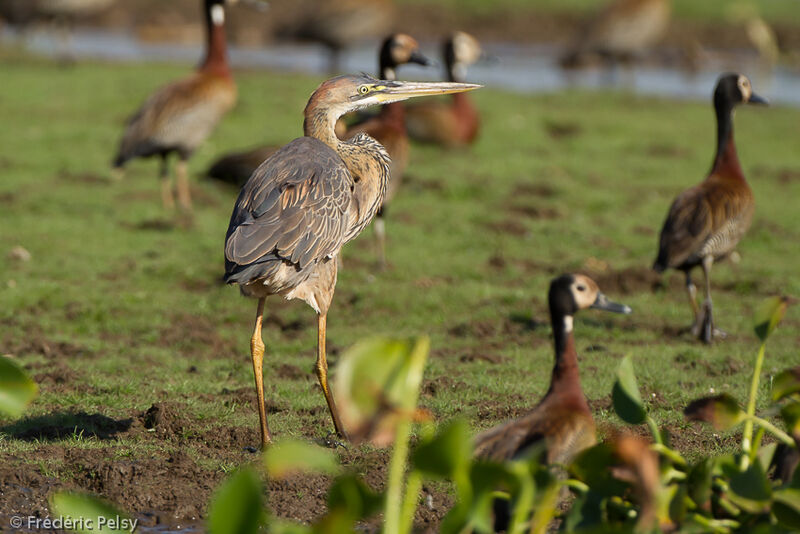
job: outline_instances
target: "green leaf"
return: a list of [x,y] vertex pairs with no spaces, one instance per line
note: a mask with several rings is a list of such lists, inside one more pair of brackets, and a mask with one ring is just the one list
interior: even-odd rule
[[791,300],[787,297],[776,296],[765,299],[758,307],[754,315],[754,329],[756,334],[763,343],[775,329],[783,317]]
[[298,440],[286,439],[272,444],[264,453],[263,458],[265,469],[270,477],[278,479],[283,478],[292,473],[299,472],[334,474],[340,470],[337,458],[333,451],[307,442]]
[[610,496],[621,495],[630,485],[608,474],[618,462],[610,443],[600,443],[581,452],[575,459],[569,468],[576,478],[584,482],[595,492],[604,496]]
[[38,391],[38,387],[16,363],[7,357],[0,356],[0,412],[14,418],[20,417],[29,403],[36,397]]
[[383,496],[376,493],[354,474],[346,474],[336,478],[331,487],[328,494],[328,510],[344,510],[355,520],[364,520],[379,512],[383,503]]
[[701,508],[711,499],[712,493],[712,482],[713,466],[714,462],[712,458],[705,458],[696,464],[691,470],[687,479],[689,491],[689,495],[694,503]]
[[785,370],[779,374],[773,379],[772,386],[772,398],[775,402],[793,394],[800,392],[800,367],[796,367]]
[[748,512],[753,513],[763,513],[769,510],[772,496],[771,485],[760,462],[754,462],[743,472],[736,472],[730,478],[730,488],[731,492],[728,496],[733,503]]
[[266,516],[262,504],[262,484],[256,472],[251,468],[243,468],[228,478],[217,490],[210,505],[207,529],[210,534],[255,534],[266,521]]
[[419,390],[429,349],[429,340],[425,337],[410,339],[378,338],[361,341],[345,352],[337,366],[337,372],[333,386],[343,423],[354,440],[371,440],[375,445],[384,446],[392,443],[398,423],[415,418]]
[[470,461],[472,449],[472,442],[468,424],[463,420],[457,419],[443,426],[434,437],[421,443],[412,454],[411,461],[415,469],[430,477],[437,478],[459,479],[466,476]]
[[684,414],[689,420],[705,422],[712,424],[715,429],[722,431],[728,430],[740,423],[746,418],[746,414],[739,406],[736,400],[728,394],[724,393],[716,396],[702,398],[692,401],[684,410]]
[[786,488],[775,491],[773,497],[774,501],[773,506],[773,512],[780,523],[792,529],[800,529],[800,489],[792,488]]
[[639,392],[632,361],[629,355],[622,359],[617,371],[617,376],[612,391],[612,398],[614,409],[618,416],[627,423],[635,425],[643,423],[646,417],[646,413],[642,399]]
[[792,402],[782,407],[780,412],[781,416],[785,423],[787,429],[792,436],[800,436],[800,403],[796,402]]
[[136,526],[135,521],[109,503],[93,495],[70,492],[57,492],[51,496],[50,500],[52,515],[71,519],[72,525],[65,530],[85,534],[90,534],[114,532],[131,532]]

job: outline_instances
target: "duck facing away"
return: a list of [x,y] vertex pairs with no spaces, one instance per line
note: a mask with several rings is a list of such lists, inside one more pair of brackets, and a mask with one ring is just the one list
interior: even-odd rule
[[187,162],[195,150],[209,137],[220,120],[235,104],[237,97],[237,90],[228,65],[224,25],[225,21],[224,0],[202,0],[206,20],[207,36],[206,56],[195,74],[161,88],[151,95],[128,122],[113,164],[115,175],[120,176],[125,163],[133,158],[158,156],[161,160],[160,173],[163,205],[169,209],[175,206],[169,177],[168,158],[173,152],[179,156],[176,171],[176,182],[179,204],[184,209],[191,210],[191,199],[188,180]]
[[565,68],[581,67],[595,58],[626,61],[642,54],[655,45],[663,38],[669,25],[671,13],[671,0],[617,0],[612,2],[582,28],[569,50],[560,61]]
[[[682,192],[672,203],[661,231],[658,255],[652,268],[659,273],[671,268],[683,271],[687,290],[694,317],[691,333],[709,344],[715,336],[723,337],[724,333],[714,327],[710,274],[713,263],[724,258],[733,251],[750,226],[755,205],[753,194],[745,178],[739,162],[733,136],[733,110],[739,103],[766,104],[766,100],[754,93],[749,80],[741,74],[730,73],[721,75],[716,85],[713,100],[717,121],[717,148],[710,173],[703,182]],[[698,266],[702,267],[705,279],[705,299],[701,310],[697,303],[697,291],[691,277],[691,270]]]
[[[454,94],[450,102],[439,101],[407,106],[406,113],[406,123],[410,137],[419,141],[451,147],[471,144],[477,139],[480,124],[479,113],[468,96],[464,94]],[[456,32],[444,42],[444,58],[448,79],[453,82],[461,82],[465,80],[468,67],[485,57],[477,39],[464,32]]]
[[[573,318],[578,311],[589,308],[599,309],[619,313],[630,314],[631,310],[628,306],[609,301],[592,279],[580,274],[565,274],[551,281],[548,298],[555,349],[555,362],[548,391],[533,410],[519,418],[501,424],[479,434],[475,440],[475,457],[501,462],[524,457],[538,447],[544,447],[542,462],[549,464],[567,464],[580,452],[596,443],[595,424],[580,382],[578,360],[573,333]],[[504,530],[507,517],[506,501],[495,501],[495,527],[497,531]]]
[[335,134],[335,122],[345,113],[371,106],[399,101],[414,97],[475,89],[478,85],[451,83],[421,83],[380,80],[364,75],[345,75],[325,81],[312,95],[305,109],[304,136],[287,144],[263,162],[243,187],[234,207],[225,241],[225,282],[239,285],[243,295],[258,298],[254,332],[251,341],[251,354],[254,368],[262,447],[271,441],[264,403],[262,367],[264,352],[261,330],[265,298],[270,295],[281,295],[288,299],[301,299],[314,309],[318,317],[318,339],[316,372],[337,432],[346,438],[327,379],[326,340],[327,313],[333,297],[337,276],[337,258],[343,245],[357,236],[372,219],[383,201],[390,175],[388,154],[378,142],[362,133],[347,141],[340,140]]
[[[400,101],[383,106],[377,115],[358,122],[350,127],[341,138],[348,139],[363,132],[375,139],[384,146],[391,159],[390,172],[391,176],[384,199],[377,213],[374,226],[378,243],[379,263],[381,269],[386,268],[386,245],[384,217],[387,207],[396,194],[408,163],[409,143],[405,121],[405,106]],[[399,66],[410,63],[415,63],[425,66],[432,65],[431,61],[420,52],[418,42],[407,34],[398,33],[391,36],[384,41],[379,52],[379,70],[381,79],[396,80],[396,70]]]

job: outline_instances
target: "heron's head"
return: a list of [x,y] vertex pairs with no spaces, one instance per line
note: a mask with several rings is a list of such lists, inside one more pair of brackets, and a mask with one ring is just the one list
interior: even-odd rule
[[445,41],[444,48],[444,57],[447,66],[453,79],[461,80],[465,78],[467,68],[482,59],[486,58],[477,39],[465,32],[461,31],[456,31]]
[[346,113],[372,106],[396,102],[416,97],[431,95],[441,95],[474,90],[482,85],[450,82],[412,82],[385,80],[380,80],[365,74],[357,75],[342,75],[323,82],[312,95],[306,108],[306,116],[322,110],[336,119]]
[[736,73],[727,73],[720,76],[715,89],[714,97],[714,101],[717,106],[722,106],[731,108],[736,105],[744,103],[751,104],[769,104],[766,99],[754,93],[752,87],[750,80],[744,75]]
[[600,290],[596,282],[587,276],[579,274],[566,274],[552,280],[549,292],[549,304],[552,313],[571,316],[580,310],[592,308],[619,313],[629,314],[632,310],[626,305],[610,301]]
[[418,42],[412,37],[403,33],[397,33],[388,37],[384,42],[381,48],[380,55],[381,70],[392,70],[398,66],[409,63],[414,63],[426,66],[432,65],[434,63],[420,52]]

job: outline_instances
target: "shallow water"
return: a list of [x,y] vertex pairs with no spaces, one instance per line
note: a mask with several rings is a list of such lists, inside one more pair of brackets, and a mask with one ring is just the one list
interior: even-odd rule
[[[690,73],[678,68],[648,65],[613,69],[590,69],[578,72],[565,72],[557,64],[558,48],[550,46],[525,46],[509,44],[490,43],[485,45],[485,50],[500,60],[490,64],[477,64],[470,69],[469,81],[521,92],[552,92],[567,88],[610,89],[622,90],[636,94],[685,99],[708,99],[720,71],[734,70],[748,74],[758,92],[775,103],[800,107],[800,72],[783,67],[766,68],[755,54],[747,52],[710,52],[698,71]],[[199,45],[149,43],[137,39],[133,34],[91,30],[81,30],[73,35],[70,45],[73,55],[78,58],[127,62],[160,61],[194,64],[200,55]],[[326,74],[328,56],[322,47],[311,44],[273,44],[260,49],[232,47],[230,54],[231,61],[236,67],[255,68],[316,74]],[[58,56],[64,44],[52,33],[37,31],[23,37],[6,28],[0,32],[0,43],[6,45],[16,42],[35,53],[47,56]],[[374,51],[379,44],[368,42],[345,53],[342,59],[343,71],[374,73],[377,68]],[[403,66],[402,75],[405,79],[430,80],[441,76],[441,68],[426,68],[416,65]],[[423,43],[422,48],[435,58],[439,45]]]

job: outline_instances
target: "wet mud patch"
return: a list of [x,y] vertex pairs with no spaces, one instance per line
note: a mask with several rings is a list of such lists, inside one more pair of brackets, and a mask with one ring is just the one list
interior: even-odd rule
[[532,183],[528,181],[523,181],[515,183],[508,197],[510,201],[517,199],[521,196],[531,196],[541,198],[550,198],[555,196],[558,194],[558,190],[551,185],[544,183]]
[[278,367],[275,371],[275,375],[280,378],[297,381],[307,379],[309,378],[310,372],[303,371],[299,367],[285,363],[278,366]]
[[96,184],[111,185],[112,182],[109,177],[106,177],[96,173],[86,172],[75,172],[64,170],[60,170],[56,176],[60,180],[74,183],[89,184],[98,185]]
[[24,337],[15,339],[6,339],[0,346],[0,352],[11,354],[15,356],[32,355],[42,356],[49,360],[83,358],[94,357],[96,353],[85,347],[74,343],[63,341],[55,341],[44,335],[38,327],[24,328]]
[[[502,401],[488,400],[482,400],[469,405],[476,409],[476,421],[502,422],[510,419],[514,419],[526,414],[533,408],[533,404],[525,405],[526,398],[519,394],[508,395],[503,397]],[[516,404],[512,407],[510,404]]]
[[581,134],[583,130],[582,126],[578,123],[569,121],[545,120],[544,125],[545,130],[552,139],[559,140],[575,137]]
[[112,439],[128,431],[134,422],[133,418],[115,419],[99,413],[88,413],[81,411],[79,412],[60,412],[24,418],[10,425],[0,428],[0,432],[12,438],[24,441],[55,441],[72,437],[78,437],[87,438],[92,437],[102,440]]
[[513,204],[508,209],[512,212],[517,214],[525,218],[533,220],[549,220],[561,218],[562,214],[557,209],[553,208],[522,204]]

